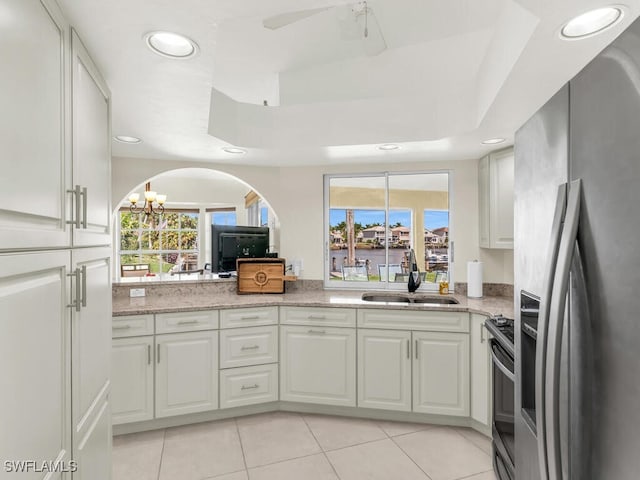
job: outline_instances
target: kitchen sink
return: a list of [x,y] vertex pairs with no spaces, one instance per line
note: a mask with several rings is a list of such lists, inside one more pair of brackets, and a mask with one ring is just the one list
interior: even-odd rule
[[455,298],[442,296],[431,296],[407,294],[388,293],[380,292],[373,293],[364,293],[361,298],[365,301],[376,302],[403,303],[434,304],[439,305],[458,304],[459,302]]

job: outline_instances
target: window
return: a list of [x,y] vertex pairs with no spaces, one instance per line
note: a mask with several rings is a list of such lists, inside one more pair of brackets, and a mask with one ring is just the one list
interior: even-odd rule
[[149,265],[150,273],[165,273],[171,271],[196,270],[198,265],[199,244],[198,235],[199,212],[188,210],[167,210],[162,214],[156,217],[154,223],[142,213],[138,214],[124,210],[120,212],[120,265]]
[[211,223],[218,225],[237,225],[237,217],[235,209],[209,209],[206,211],[211,212]]
[[411,248],[415,251],[419,271],[425,272],[422,290],[436,290],[438,285],[433,279],[450,278],[449,241],[449,173],[388,173],[354,176],[325,175],[325,229],[326,241],[325,286],[363,288],[363,283],[368,282],[366,288],[378,288],[405,289],[411,267],[409,260]]

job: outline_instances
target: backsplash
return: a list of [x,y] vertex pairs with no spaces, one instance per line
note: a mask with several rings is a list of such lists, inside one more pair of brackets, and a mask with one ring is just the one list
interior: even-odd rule
[[[483,283],[483,296],[492,296],[509,297],[513,297],[514,293],[514,289],[512,284],[492,283]],[[455,293],[463,295],[467,295],[467,282],[455,282]]]

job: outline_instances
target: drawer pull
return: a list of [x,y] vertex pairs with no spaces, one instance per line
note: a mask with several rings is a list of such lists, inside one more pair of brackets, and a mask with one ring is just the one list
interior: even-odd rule
[[324,334],[327,332],[324,330],[315,330],[311,329],[307,331],[309,332],[307,333],[312,334]]
[[259,345],[254,345],[250,346],[243,346],[241,347],[241,351],[252,350],[258,349],[260,348]]
[[112,330],[126,330],[132,328],[130,325],[126,325],[122,326],[112,326]]
[[198,320],[182,320],[178,322],[178,325],[192,325],[200,323]]
[[245,316],[241,316],[240,319],[243,320],[253,320],[258,319],[261,317],[258,315],[249,315]]
[[147,345],[147,351],[148,361],[148,365],[152,364],[151,363],[151,345]]
[[315,320],[322,320],[326,319],[326,317],[325,315],[311,314],[309,316],[308,314],[308,319]]
[[241,388],[241,390],[247,390],[260,388],[258,384],[253,384],[255,385],[247,386],[243,385]]

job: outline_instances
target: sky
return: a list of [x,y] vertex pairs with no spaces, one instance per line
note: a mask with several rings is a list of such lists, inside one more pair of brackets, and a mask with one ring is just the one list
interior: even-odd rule
[[[448,211],[432,210],[426,210],[424,213],[424,223],[426,227],[431,230],[441,227],[449,227]],[[363,225],[378,223],[384,224],[384,210],[362,210],[354,209],[354,222]],[[389,214],[390,224],[393,225],[399,222],[404,226],[410,226],[411,215],[409,210],[390,210]],[[346,220],[345,209],[330,209],[330,225],[334,226],[341,222]]]

